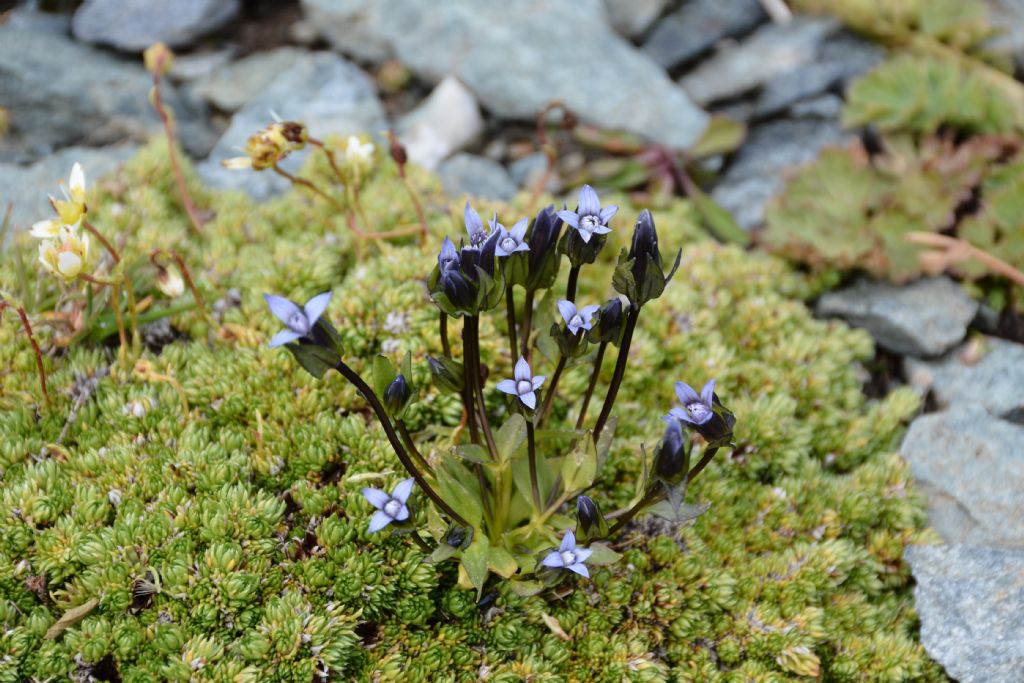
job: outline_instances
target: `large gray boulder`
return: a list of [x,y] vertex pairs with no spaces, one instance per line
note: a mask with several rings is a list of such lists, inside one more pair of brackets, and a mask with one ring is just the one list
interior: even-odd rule
[[[306,53],[235,114],[228,129],[216,144],[207,159],[198,165],[199,174],[211,185],[221,188],[242,189],[257,199],[266,199],[289,188],[289,182],[270,171],[232,170],[222,167],[222,160],[243,155],[242,149],[250,136],[271,123],[274,112],[283,119],[305,122],[313,136],[323,139],[331,135],[369,133],[375,135],[388,128],[384,110],[376,94],[372,79],[354,64],[331,52]],[[297,172],[309,151],[290,155],[281,166],[290,172]]]
[[584,120],[602,127],[634,131],[670,147],[685,148],[696,142],[706,127],[708,118],[668,77],[660,66],[610,29],[602,0],[448,0],[442,3],[426,3],[419,0],[304,0],[303,4],[333,46],[346,53],[375,61],[390,57],[398,58],[422,78],[436,82],[451,74],[471,89],[484,108],[502,118],[531,120],[554,100],[560,100]]
[[842,318],[854,326],[866,329],[881,346],[900,354],[919,356],[937,356],[947,351],[963,340],[969,325],[977,313],[978,303],[948,277],[923,278],[902,287],[882,282],[862,280],[850,287],[828,293],[821,297],[816,307],[816,313],[821,316]]
[[987,338],[980,356],[975,350],[963,347],[937,360],[929,361],[907,358],[904,363],[904,371],[910,383],[924,392],[931,391],[933,399],[940,407],[956,409],[965,405],[981,406],[992,415],[1024,424],[1024,345],[997,338]]
[[920,483],[928,495],[930,524],[949,542],[962,542],[1024,549],[1024,426],[995,417],[976,404],[966,402],[944,411],[920,416],[911,423],[901,447],[901,454],[910,464],[915,480]]
[[671,69],[694,59],[710,49],[723,39],[733,37],[751,30],[768,18],[759,0],[689,0],[658,23],[642,48],[666,69]]
[[904,552],[917,584],[915,591],[916,609],[921,621],[921,640],[928,654],[941,664],[950,676],[961,683],[1020,683],[1024,667],[1024,552],[963,545],[947,546],[911,546]]
[[[69,145],[103,145],[126,140],[140,141],[163,129],[149,101],[152,80],[141,64],[122,61],[99,50],[76,43],[62,34],[46,29],[32,30],[33,23],[20,22],[13,25],[0,25],[0,104],[9,110],[11,128],[7,137],[0,141],[0,160],[26,163]],[[180,141],[191,154],[202,156],[213,144],[213,136],[199,110],[185,102],[169,83],[163,89],[164,102],[175,112]]]
[[86,0],[73,15],[72,28],[75,37],[81,41],[112,46],[120,50],[140,52],[156,42],[163,42],[172,47],[183,47],[191,44],[200,37],[223,26],[237,14],[240,5],[238,0],[126,0]]

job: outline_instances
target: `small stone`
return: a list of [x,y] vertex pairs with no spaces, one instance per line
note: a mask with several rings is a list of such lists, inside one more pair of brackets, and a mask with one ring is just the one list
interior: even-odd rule
[[814,62],[820,46],[827,36],[837,30],[839,24],[833,19],[799,17],[785,25],[773,24],[763,27],[739,44],[722,50],[681,79],[679,83],[695,102],[702,105],[740,95],[766,83],[776,77]]
[[0,162],[0,185],[5,195],[13,200],[11,217],[12,225],[18,228],[28,229],[34,222],[54,215],[48,200],[49,195],[60,196],[59,189],[60,183],[67,183],[68,175],[74,163],[79,161],[85,171],[89,185],[93,184],[100,178],[113,172],[136,153],[135,145],[118,145],[101,148],[67,147],[28,166]]
[[[541,180],[548,166],[547,156],[541,152],[536,152],[520,158],[510,164],[509,172],[513,180],[519,187],[532,190]],[[560,182],[557,176],[557,170],[553,169],[545,191],[554,192],[560,187]]]
[[947,542],[972,543],[1011,548],[1024,548],[1024,446],[1024,427],[991,415],[976,403],[962,403],[944,411],[921,416],[912,421],[901,447],[901,454],[909,462],[914,478],[928,494],[929,522]]
[[398,124],[399,136],[405,146],[410,160],[430,170],[435,170],[441,161],[457,151],[464,149],[478,139],[484,131],[484,122],[473,94],[454,77],[446,77],[416,109],[404,117]]
[[924,392],[931,391],[935,401],[942,408],[964,405],[979,405],[994,416],[1024,424],[1024,345],[997,338],[986,338],[984,354],[979,359],[969,352],[971,345],[967,345],[934,362],[907,358],[904,363],[904,372],[911,384]]
[[361,60],[374,63],[384,62],[394,58],[395,54],[389,39],[379,28],[388,21],[387,15],[382,15],[385,3],[372,0],[301,0],[301,5],[304,12],[305,20],[317,28],[320,35],[332,46]]
[[759,0],[690,0],[658,22],[642,49],[665,69],[673,69],[705,53],[723,39],[735,37],[752,30],[768,18]]
[[237,14],[240,6],[238,0],[176,0],[169,2],[162,0],[86,0],[75,13],[72,22],[72,30],[75,37],[85,42],[107,45],[126,51],[141,52],[154,43],[163,42],[172,47],[181,47],[189,45],[202,36],[223,26]]
[[213,72],[224,67],[231,62],[237,51],[236,47],[231,46],[218,50],[192,53],[175,56],[168,76],[176,82],[191,81],[209,76]]
[[842,144],[852,137],[842,129],[838,121],[807,118],[772,121],[753,128],[743,146],[739,149],[712,195],[716,202],[731,212],[738,224],[747,229],[752,229],[763,223],[766,206],[773,195],[783,187],[786,171],[813,161],[822,149],[828,146]]
[[[232,117],[231,123],[206,160],[197,165],[197,169],[202,178],[214,187],[241,189],[260,201],[290,188],[289,182],[270,171],[234,170],[224,168],[221,162],[225,159],[239,156],[248,138],[271,123],[273,111],[284,120],[296,120],[306,123],[312,135],[322,139],[332,135],[342,136],[367,132],[376,133],[387,128],[384,110],[376,94],[372,79],[358,67],[337,55],[326,52],[304,53],[290,68],[276,76],[260,95],[251,100]],[[289,172],[297,172],[308,154],[309,149],[289,156],[281,165]]]
[[1024,666],[1024,566],[1024,552],[963,545],[947,546],[909,546],[904,554],[917,584],[914,592],[917,611],[921,621],[921,640],[928,654],[940,663],[950,676],[961,683],[1019,683]]
[[466,194],[476,197],[508,201],[516,194],[517,188],[506,169],[500,164],[488,158],[465,153],[459,153],[442,163],[438,170],[445,192],[455,198]]
[[919,356],[935,356],[943,353],[962,341],[978,309],[978,303],[947,277],[923,278],[904,286],[861,280],[851,287],[825,294],[818,302],[815,312],[821,317],[841,317],[853,326],[866,329],[880,345],[899,354]]
[[643,35],[658,18],[669,4],[668,0],[604,0],[605,7],[612,27],[618,32],[628,38],[637,38]]
[[282,47],[270,51],[257,53],[215,69],[211,73],[195,82],[192,87],[192,93],[221,110],[233,112],[240,108],[265,90],[276,79],[290,68],[307,53],[301,49],[289,47]]

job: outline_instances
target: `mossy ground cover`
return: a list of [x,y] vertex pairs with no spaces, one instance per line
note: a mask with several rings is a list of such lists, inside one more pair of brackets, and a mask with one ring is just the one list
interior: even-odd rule
[[[181,251],[209,302],[237,288],[242,304],[218,307],[223,319],[213,326],[192,310],[172,319],[185,338],[142,356],[152,367],[144,375],[116,363],[116,347],[82,342],[46,358],[54,404],[43,404],[30,346],[10,316],[0,326],[0,680],[246,681],[377,680],[430,681],[620,681],[943,680],[917,640],[904,546],[925,539],[923,505],[894,449],[918,402],[902,390],[876,402],[864,398],[859,363],[873,354],[870,338],[839,323],[814,320],[801,301],[806,283],[780,260],[702,238],[690,207],[681,201],[653,207],[664,245],[683,247],[683,265],[664,296],[644,311],[632,349],[643,372],[628,373],[617,405],[617,438],[605,474],[603,510],[625,506],[641,473],[640,446],[656,442],[678,378],[697,386],[713,376],[738,417],[736,450],[716,461],[690,491],[690,500],[711,502],[711,510],[681,531],[643,520],[624,536],[619,563],[598,569],[563,599],[522,598],[496,582],[478,606],[476,592],[459,589],[454,564],[430,565],[407,537],[366,533],[371,508],[358,492],[365,483],[390,488],[403,474],[363,402],[338,376],[317,382],[298,369],[288,353],[265,346],[278,325],[262,303],[264,291],[300,299],[333,288],[331,309],[353,365],[365,367],[373,353],[413,354],[416,384],[428,384],[425,354],[439,352],[436,315],[423,286],[434,257],[414,243],[366,245],[358,259],[342,215],[300,191],[258,207],[233,194],[209,195],[192,179],[199,204],[215,213],[202,238],[189,235],[160,145],[153,145],[89,198],[92,220],[141,261],[155,247]],[[381,168],[367,185],[363,201],[376,230],[415,224],[415,214],[391,167]],[[461,233],[460,206],[440,195],[435,179],[417,174],[434,239]],[[600,264],[583,270],[584,292],[604,287],[637,208],[621,197],[622,210]],[[27,292],[18,284],[14,259],[4,259],[0,288],[21,293],[37,322],[56,300],[57,285],[42,278]],[[459,421],[458,399],[430,392],[409,418],[413,429]],[[510,372],[503,330],[484,325],[483,360],[498,378]],[[524,198],[512,207],[496,205],[506,224],[536,208]],[[582,367],[564,375],[565,392],[579,395],[588,378]],[[57,622],[77,606],[80,619]]]

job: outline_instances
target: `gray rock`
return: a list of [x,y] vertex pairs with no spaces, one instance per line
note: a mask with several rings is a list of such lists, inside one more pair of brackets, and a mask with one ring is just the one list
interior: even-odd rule
[[[542,152],[536,152],[520,158],[509,164],[509,173],[514,182],[520,187],[531,189],[540,181],[548,165],[547,156]],[[556,171],[552,171],[552,177],[548,184],[548,190],[559,184],[555,177]]]
[[838,120],[841,114],[844,103],[843,99],[836,95],[826,93],[794,103],[790,108],[790,112],[794,117],[827,119]]
[[634,131],[670,147],[685,148],[697,140],[706,128],[708,119],[668,77],[658,65],[609,28],[602,0],[451,0],[441,3],[425,3],[418,0],[305,0],[308,12],[316,4],[323,24],[347,26],[344,36],[324,32],[336,48],[365,58],[372,53],[368,46],[387,46],[376,55],[395,56],[422,78],[436,82],[451,74],[469,87],[484,108],[502,118],[530,121],[557,98],[586,121],[602,127]]
[[941,407],[957,407],[963,405],[979,405],[994,416],[1024,424],[1024,345],[996,338],[986,339],[987,352],[979,359],[965,347],[949,354],[941,359],[931,362],[908,358],[904,362],[904,372],[911,384],[923,391],[930,390],[935,401]]
[[962,683],[1019,683],[1024,664],[1024,552],[960,545],[956,546],[910,546],[904,553],[917,584],[915,591],[916,608],[921,621],[921,640],[927,652],[944,667],[949,675]]
[[301,49],[289,47],[282,47],[270,51],[257,53],[214,69],[207,75],[198,79],[193,85],[193,94],[221,110],[234,112],[261,93],[277,78],[291,67],[307,53]]
[[757,98],[754,111],[755,117],[760,118],[771,116],[782,112],[796,103],[818,95],[832,88],[843,86],[883,61],[885,57],[885,49],[844,31],[828,37],[823,43],[812,61],[780,74],[767,82]]
[[484,131],[484,121],[473,94],[455,78],[444,79],[421,104],[398,123],[398,134],[406,149],[410,160],[430,170],[435,170],[440,162],[455,152],[463,149],[478,139]]
[[923,415],[912,421],[901,447],[901,454],[909,462],[914,478],[928,494],[930,524],[949,542],[966,542],[1012,548],[1024,548],[1024,447],[1024,427],[993,416],[976,404],[965,403],[942,412]]
[[361,60],[377,63],[395,58],[396,54],[385,28],[388,22],[386,2],[375,0],[300,0],[307,21],[318,28],[321,36],[334,47]]
[[438,169],[438,173],[446,193],[456,198],[466,194],[489,199],[508,200],[515,196],[517,187],[503,166],[494,160],[466,153],[459,153],[442,163]]
[[643,35],[658,18],[669,4],[669,0],[604,0],[604,5],[613,28],[621,34],[629,38],[637,38]]
[[71,26],[71,15],[66,13],[59,13],[41,12],[23,5],[10,10],[6,16],[6,20],[3,24],[7,29],[21,31],[28,31],[40,33],[48,33],[65,37],[70,36]]
[[238,0],[176,0],[172,3],[161,0],[85,0],[73,16],[72,30],[75,37],[81,41],[112,46],[120,50],[140,52],[156,42],[163,42],[172,47],[187,46],[203,35],[221,27],[236,15],[240,6]]
[[192,81],[206,77],[229,64],[237,52],[237,47],[230,46],[221,49],[180,55],[175,56],[168,77],[177,82]]
[[[218,141],[207,159],[197,165],[201,177],[214,187],[244,190],[260,201],[289,188],[289,182],[268,171],[232,170],[222,167],[222,160],[239,156],[248,138],[273,121],[271,112],[276,112],[283,120],[298,120],[307,124],[312,134],[318,138],[367,132],[376,134],[387,128],[385,114],[369,76],[347,60],[327,52],[306,54],[285,72],[280,73],[264,91],[235,114],[228,129]],[[309,150],[289,156],[282,165],[287,171],[298,171]]]
[[968,326],[977,312],[978,303],[947,277],[923,278],[904,286],[862,280],[850,287],[825,294],[818,302],[815,312],[820,316],[842,318],[854,326],[866,329],[881,346],[900,354],[919,356],[937,356],[947,351],[963,340]]
[[763,27],[739,44],[722,50],[682,78],[679,83],[695,102],[704,105],[719,100],[735,97],[756,88],[783,74],[795,71],[814,62],[822,43],[829,34],[837,31],[838,23],[833,19],[799,17],[785,25],[771,24]]
[[659,22],[643,46],[644,51],[664,68],[671,69],[690,61],[708,51],[723,39],[735,37],[752,30],[768,18],[759,0],[690,0]]
[[765,208],[771,198],[783,185],[785,172],[814,160],[823,147],[842,144],[851,138],[835,120],[801,119],[785,119],[754,127],[711,195],[718,203],[731,212],[740,226],[751,229],[763,223]]
[[[0,160],[26,163],[66,146],[78,144],[100,146],[128,139],[141,141],[162,128],[149,100],[152,79],[140,63],[126,63],[100,51],[74,42],[70,38],[51,31],[26,30],[23,26],[0,25],[0,90],[3,106],[9,110],[11,127],[8,137],[0,142]],[[180,97],[172,85],[166,84],[162,90],[165,102],[175,113],[180,140],[189,152],[198,156],[205,154],[213,143],[213,137],[200,112]]]
[[986,48],[1011,55],[1019,67],[1024,67],[1024,0],[988,0],[989,20],[990,24],[998,29],[999,33],[986,44]]
[[68,147],[27,166],[0,162],[0,185],[4,210],[8,201],[12,202],[12,223],[15,228],[27,229],[36,221],[54,216],[48,200],[49,195],[59,195],[59,183],[67,184],[72,165],[76,162],[81,163],[86,174],[87,184],[91,186],[97,179],[114,171],[135,153],[136,147],[130,144],[101,148]]

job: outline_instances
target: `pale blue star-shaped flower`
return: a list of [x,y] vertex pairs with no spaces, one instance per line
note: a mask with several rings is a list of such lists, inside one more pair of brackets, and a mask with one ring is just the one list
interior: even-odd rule
[[564,210],[558,212],[557,216],[577,231],[584,242],[588,243],[593,235],[607,234],[611,231],[607,224],[618,210],[618,206],[612,205],[602,208],[597,194],[590,185],[584,185],[580,192],[576,211]]
[[545,567],[567,569],[585,577],[589,579],[589,572],[584,563],[590,556],[593,551],[587,548],[577,547],[575,536],[571,530],[567,530],[563,538],[559,549],[549,553],[541,562]]
[[486,240],[487,234],[482,221],[478,213],[473,209],[467,200],[464,211],[464,221],[467,232],[469,238],[469,242],[472,247],[479,247]]
[[524,241],[529,219],[524,218],[519,221],[509,230],[498,224],[500,232],[495,251],[496,256],[509,256],[516,252],[525,251],[529,251],[529,245]]
[[410,514],[407,504],[408,499],[413,489],[415,479],[409,478],[398,483],[391,494],[381,490],[367,487],[362,489],[362,493],[368,502],[377,509],[371,518],[368,530],[375,533],[395,521],[404,521],[408,519]]
[[535,409],[537,400],[536,392],[546,380],[545,376],[532,377],[532,371],[526,359],[521,356],[514,367],[514,379],[506,379],[499,382],[496,387],[501,392],[516,396],[526,406],[531,409]]
[[675,407],[670,410],[670,415],[681,421],[695,425],[703,425],[714,417],[713,403],[715,380],[711,379],[703,388],[700,395],[689,385],[682,381],[675,383],[675,390],[678,398],[682,404],[682,407]]
[[313,297],[302,307],[283,297],[265,293],[264,297],[271,311],[280,321],[286,325],[286,329],[280,331],[270,340],[269,347],[276,347],[292,342],[309,335],[318,320],[328,305],[331,297],[331,292],[324,292]]
[[592,330],[592,321],[593,317],[600,307],[599,305],[584,306],[582,309],[578,309],[574,303],[567,300],[559,300],[557,303],[558,308],[568,328],[573,335],[577,334],[581,329],[588,330]]

